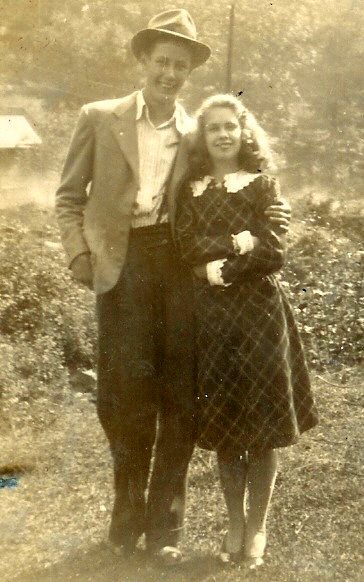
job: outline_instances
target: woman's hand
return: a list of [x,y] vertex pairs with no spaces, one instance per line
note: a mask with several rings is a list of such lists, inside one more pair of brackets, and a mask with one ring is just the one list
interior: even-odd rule
[[206,264],[204,265],[197,266],[193,268],[194,275],[201,279],[207,279],[207,268]]

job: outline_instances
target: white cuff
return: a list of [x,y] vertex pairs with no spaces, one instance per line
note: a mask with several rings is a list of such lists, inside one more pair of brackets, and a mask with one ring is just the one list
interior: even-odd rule
[[254,249],[254,245],[253,238],[250,231],[246,230],[239,233],[235,235],[231,235],[232,237],[234,249],[237,252],[241,255],[243,255],[250,251]]
[[222,269],[227,259],[223,259],[212,261],[206,264],[207,279],[211,285],[224,286],[228,286],[232,283],[225,283],[222,274]]

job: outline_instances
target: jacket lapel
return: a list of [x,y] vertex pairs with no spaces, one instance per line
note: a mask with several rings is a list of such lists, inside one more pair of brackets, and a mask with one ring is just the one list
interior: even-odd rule
[[176,206],[179,186],[186,175],[188,168],[188,157],[190,136],[196,127],[196,123],[194,119],[188,116],[183,107],[179,104],[179,116],[178,127],[180,134],[180,143],[169,183],[168,194],[168,201],[170,220],[172,227],[174,227],[176,210]]
[[125,111],[125,110],[120,111],[116,109],[114,113],[114,117],[112,125],[112,130],[117,140],[125,158],[133,171],[136,181],[139,182],[139,165],[138,144],[136,124],[136,104],[135,100],[133,105]]
[[181,183],[187,172],[188,166],[188,148],[186,139],[182,138],[177,154],[169,185],[168,192],[167,191],[168,199],[168,203],[170,220],[172,227],[174,227],[178,189]]

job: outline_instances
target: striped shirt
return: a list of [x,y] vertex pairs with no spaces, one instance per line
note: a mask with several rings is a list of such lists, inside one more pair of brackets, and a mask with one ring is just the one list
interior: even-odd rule
[[181,135],[184,131],[184,119],[186,115],[181,105],[176,104],[174,113],[171,119],[156,127],[151,122],[148,110],[142,91],[137,93],[137,109],[136,118],[139,158],[139,188],[133,210],[132,227],[136,228],[168,221],[168,212],[163,202],[168,178],[172,169]]

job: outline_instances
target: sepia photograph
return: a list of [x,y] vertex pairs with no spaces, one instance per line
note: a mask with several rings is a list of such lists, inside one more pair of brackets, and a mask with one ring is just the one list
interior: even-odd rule
[[364,296],[363,113],[364,10],[359,0],[176,0],[172,3],[151,0],[0,0],[0,578],[2,582],[297,582],[358,582],[364,578],[363,540],[363,400]]

